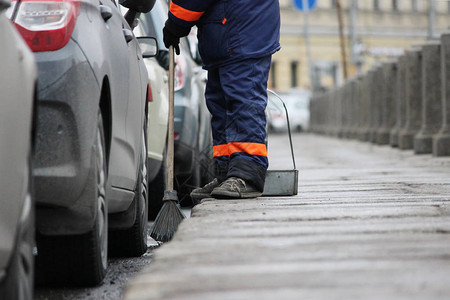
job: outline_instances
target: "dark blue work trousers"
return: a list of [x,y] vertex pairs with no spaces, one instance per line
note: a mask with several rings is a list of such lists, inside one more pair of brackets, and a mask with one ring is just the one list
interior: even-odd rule
[[208,70],[208,80],[205,94],[207,106],[212,116],[211,124],[213,137],[213,152],[216,165],[216,177],[221,181],[229,177],[239,177],[251,183],[259,190],[263,192],[266,171],[268,167],[268,162],[266,144],[266,121],[265,110],[267,103],[267,83],[271,61],[271,55],[260,58],[253,58],[231,63]]

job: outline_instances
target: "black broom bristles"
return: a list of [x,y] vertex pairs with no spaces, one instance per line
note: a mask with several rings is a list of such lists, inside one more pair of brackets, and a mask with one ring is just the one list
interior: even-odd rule
[[178,205],[178,198],[175,190],[169,190],[164,192],[163,205],[156,218],[152,227],[151,237],[157,241],[166,242],[172,238],[176,231],[180,223],[185,217],[183,213],[180,209]]

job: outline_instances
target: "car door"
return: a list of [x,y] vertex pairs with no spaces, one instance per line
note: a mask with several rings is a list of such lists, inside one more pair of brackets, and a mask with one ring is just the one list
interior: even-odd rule
[[[136,148],[138,137],[134,134],[136,125],[132,122],[130,116],[138,110],[130,102],[131,93],[130,82],[136,82],[136,66],[131,63],[136,61],[136,47],[130,47],[129,43],[132,39],[132,33],[117,7],[117,3],[113,0],[83,0],[82,3],[86,10],[85,27],[77,40],[95,72],[99,85],[103,86],[106,80],[106,89],[109,89],[111,102],[110,112],[111,134],[111,146],[108,173],[108,185],[113,187],[130,190],[134,190],[137,173],[136,168],[140,150]],[[135,116],[136,120],[140,122],[139,116]]]
[[124,189],[134,190],[136,179],[137,162],[139,159],[139,151],[138,144],[140,141],[140,131],[136,123],[141,123],[140,115],[137,113],[139,105],[135,99],[138,97],[132,95],[137,89],[132,87],[140,82],[136,59],[136,48],[129,44],[133,41],[133,35],[125,20],[117,8],[115,3],[109,0],[105,0],[104,4],[110,7],[113,15],[109,21],[111,27],[106,38],[110,46],[107,57],[111,64],[110,75],[111,80],[112,118],[112,133],[109,178],[112,186]]
[[140,152],[142,141],[142,137],[143,121],[145,113],[145,109],[148,79],[147,77],[147,73],[139,45],[135,37],[128,24],[125,24],[124,31],[133,36],[128,37],[132,39],[127,43],[128,51],[127,53],[129,61],[128,84],[128,107],[126,119],[127,141],[131,145],[133,153],[133,162],[130,166],[130,176],[134,172],[135,175],[140,161]]

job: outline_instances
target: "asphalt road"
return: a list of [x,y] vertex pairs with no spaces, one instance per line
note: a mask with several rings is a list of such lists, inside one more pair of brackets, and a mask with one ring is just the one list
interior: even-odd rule
[[[102,285],[90,288],[57,288],[37,287],[35,290],[34,300],[97,300],[101,299],[108,300],[117,300],[122,299],[123,294],[123,290],[128,281],[137,275],[137,273],[147,265],[151,263],[153,254],[153,250],[159,246],[159,243],[153,240],[150,236],[150,229],[152,224],[149,224],[148,237],[148,245],[149,247],[146,253],[140,257],[134,258],[110,258],[108,261],[108,270]],[[190,209],[183,209],[183,213],[188,217],[190,216]]]
[[137,274],[141,269],[152,261],[153,249],[157,248],[159,244],[148,235],[148,243],[149,247],[146,253],[140,257],[136,258],[110,258],[108,261],[108,271],[102,285],[91,288],[49,288],[39,287],[35,289],[34,300],[96,300],[100,299],[111,300],[117,300],[122,298],[123,289],[127,282]]

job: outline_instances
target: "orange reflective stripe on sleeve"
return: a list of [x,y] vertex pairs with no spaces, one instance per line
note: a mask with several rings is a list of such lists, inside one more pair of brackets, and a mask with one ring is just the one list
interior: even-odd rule
[[213,157],[224,156],[228,156],[234,153],[239,153],[243,152],[252,155],[267,156],[267,149],[265,144],[257,143],[232,142],[227,144],[218,145],[213,147]]
[[198,12],[189,10],[182,7],[172,2],[171,2],[169,11],[175,16],[180,19],[186,21],[196,21],[200,19],[200,17],[205,13],[203,12]]

